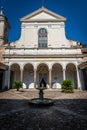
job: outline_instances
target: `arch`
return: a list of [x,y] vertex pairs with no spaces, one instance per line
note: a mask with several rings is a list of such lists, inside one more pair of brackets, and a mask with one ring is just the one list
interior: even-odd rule
[[66,70],[69,66],[70,67],[76,71],[76,65],[73,63],[68,63],[66,66]]
[[10,66],[10,88],[12,88],[13,82],[19,80],[20,80],[20,65],[17,63],[12,63]]
[[38,47],[41,48],[47,48],[47,41],[48,37],[47,34],[47,30],[44,28],[40,28],[38,32]]
[[46,85],[48,85],[49,79],[49,69],[47,64],[43,63],[42,63],[38,65],[37,68],[37,83],[39,87],[40,85],[40,83],[42,79],[45,81]]
[[62,68],[63,70],[63,65],[60,63],[56,63],[56,62],[52,64],[52,69],[54,65],[60,65]]
[[67,81],[68,79],[72,81],[74,86],[74,88],[78,89],[77,88],[77,75],[76,68],[75,64],[71,63],[68,63],[66,67],[66,77]]
[[63,68],[61,64],[59,63],[55,63],[54,65],[53,63],[52,70],[52,88],[61,88],[61,84],[63,79]]
[[47,66],[48,70],[49,69],[49,65],[46,63],[42,63],[44,62],[37,64],[37,70],[38,68],[38,67],[43,65]]
[[18,65],[20,68],[20,64],[15,62],[13,63],[11,63],[10,66],[11,69],[11,66],[16,65]]
[[34,88],[34,68],[32,64],[28,63],[24,65],[23,74],[23,88]]
[[22,66],[23,70],[25,65],[26,66],[28,64],[32,65],[33,67],[34,69],[34,67],[33,63],[30,63],[26,62],[28,63],[23,63]]
[[67,67],[69,65],[71,65],[75,67],[76,68],[77,67],[76,63],[69,62],[71,63],[67,63],[66,66]]

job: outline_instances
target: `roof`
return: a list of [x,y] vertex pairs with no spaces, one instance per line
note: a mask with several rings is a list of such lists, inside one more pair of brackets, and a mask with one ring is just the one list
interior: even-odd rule
[[5,64],[0,62],[0,69],[5,70],[9,69],[8,68],[8,65]]
[[83,62],[78,65],[80,69],[84,69],[87,68],[87,61],[85,61]]
[[[26,16],[25,16],[19,20],[22,22],[30,22],[37,21],[35,22],[47,21],[51,21],[64,22],[66,21],[66,18],[49,10],[43,7],[41,8]],[[43,13],[44,15],[46,17],[43,17]],[[48,15],[48,19],[47,17]]]

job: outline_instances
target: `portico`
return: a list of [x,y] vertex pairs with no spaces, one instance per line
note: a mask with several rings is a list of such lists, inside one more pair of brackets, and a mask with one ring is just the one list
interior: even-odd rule
[[78,87],[77,88],[78,80],[77,71],[79,71],[75,68],[77,68],[75,64],[71,63],[66,64],[66,65],[62,63],[53,63],[49,62],[43,63],[33,62],[33,64],[31,63],[27,63],[23,64],[19,63],[12,63],[10,66],[10,82],[9,80],[10,85],[8,86],[12,86],[12,83],[16,80],[21,80],[23,83],[23,88],[34,88],[40,85],[40,83],[42,79],[42,77],[45,81],[48,88],[61,88],[61,84],[63,80],[68,79],[72,80],[73,83],[75,88],[77,89]]

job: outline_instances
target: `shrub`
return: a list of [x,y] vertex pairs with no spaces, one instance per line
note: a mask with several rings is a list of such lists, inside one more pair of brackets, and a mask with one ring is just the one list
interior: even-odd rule
[[73,84],[71,80],[64,80],[62,83],[62,92],[70,93],[74,92],[74,89]]
[[18,92],[20,88],[22,88],[23,83],[20,81],[15,81],[12,86],[12,88],[17,89]]

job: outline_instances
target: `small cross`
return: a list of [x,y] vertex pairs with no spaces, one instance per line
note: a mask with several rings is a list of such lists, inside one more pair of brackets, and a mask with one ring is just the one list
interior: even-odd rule
[[44,0],[42,0],[42,7],[44,7]]

